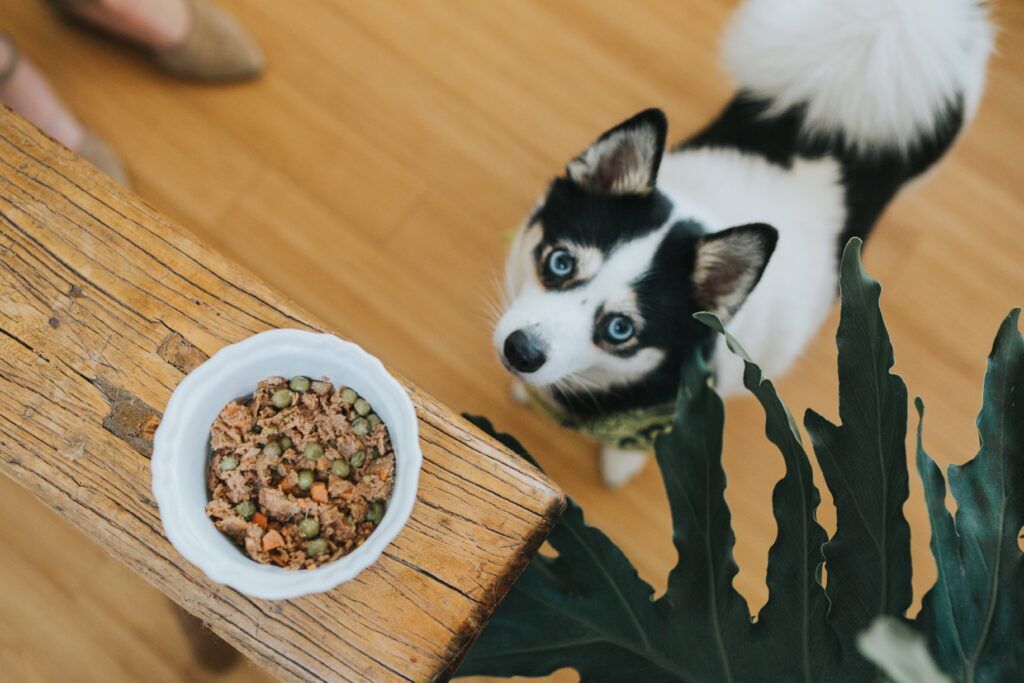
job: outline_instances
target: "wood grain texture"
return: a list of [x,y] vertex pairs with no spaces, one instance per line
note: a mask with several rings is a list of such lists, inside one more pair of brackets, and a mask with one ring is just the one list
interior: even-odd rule
[[[501,235],[519,222],[564,163],[609,126],[651,105],[666,109],[673,141],[703,126],[728,98],[732,87],[717,58],[721,32],[737,0],[288,0],[218,0],[252,30],[268,55],[268,72],[256,83],[227,88],[199,87],[160,77],[138,55],[57,22],[39,2],[0,2],[0,23],[42,67],[83,120],[122,150],[142,197],[454,408],[487,415],[523,441],[552,477],[586,508],[588,520],[606,531],[658,590],[676,559],[663,487],[653,467],[621,491],[602,488],[592,445],[509,400],[507,377],[493,356],[487,314],[506,247]],[[978,447],[973,422],[979,406],[985,358],[1001,317],[1024,300],[1024,168],[1020,163],[1024,112],[1024,6],[1019,0],[993,0],[1000,31],[986,92],[976,119],[943,164],[889,208],[865,249],[866,268],[885,284],[882,306],[896,347],[897,369],[928,405],[927,444],[940,464],[965,461]],[[22,665],[20,676],[0,670],[0,679],[114,681],[204,679],[186,660],[185,645],[160,594],[70,529],[47,533],[63,550],[57,557],[37,540],[57,518],[0,476],[0,577],[18,589],[0,595],[0,649]],[[727,404],[726,463],[740,570],[735,583],[754,609],[765,601],[764,570],[776,527],[767,511],[783,463],[762,434],[763,416],[755,402],[740,396]],[[836,417],[834,316],[778,388],[798,417],[808,405]],[[934,580],[922,494],[913,473],[907,513],[911,523],[916,597]],[[826,491],[821,518],[827,526],[835,521]],[[382,305],[373,309],[362,304],[369,291]],[[237,676],[263,681],[252,668]],[[4,628],[17,619],[24,629]],[[40,607],[53,619],[34,616]]]
[[184,372],[226,344],[272,327],[323,329],[322,325],[238,268],[172,226],[158,214],[9,112],[0,112],[0,386],[0,468],[236,646],[277,675],[294,680],[432,680],[451,668],[549,531],[564,502],[560,492],[544,476],[407,382],[420,420],[424,464],[417,504],[407,525],[377,563],[348,584],[324,594],[283,602],[253,600],[208,581],[177,554],[164,538],[150,488],[148,457],[161,409]]

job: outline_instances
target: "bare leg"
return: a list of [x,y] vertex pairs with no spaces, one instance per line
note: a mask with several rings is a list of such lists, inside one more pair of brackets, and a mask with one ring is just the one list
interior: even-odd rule
[[649,459],[649,454],[643,451],[627,450],[609,447],[603,447],[599,457],[602,480],[607,487],[613,489],[618,488],[630,481],[643,470]]
[[66,106],[37,67],[27,57],[18,54],[16,49],[8,39],[0,36],[0,72],[4,72],[13,67],[8,77],[0,83],[0,100],[16,112],[70,149],[76,150],[81,146],[86,134],[83,126]]
[[154,49],[165,49],[181,43],[187,36],[191,19],[191,9],[185,0],[93,0],[88,2],[73,2],[68,5],[69,10],[78,17],[117,36]]
[[84,127],[52,88],[46,78],[31,60],[20,54],[12,41],[0,32],[0,100],[48,134],[92,163],[123,185],[128,185],[128,175],[115,151]]

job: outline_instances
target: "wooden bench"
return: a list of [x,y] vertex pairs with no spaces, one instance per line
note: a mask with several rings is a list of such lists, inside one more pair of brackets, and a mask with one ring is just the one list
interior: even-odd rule
[[406,381],[419,416],[424,462],[417,505],[408,524],[378,562],[354,580],[327,593],[284,602],[256,601],[212,582],[181,558],[164,536],[150,486],[151,438],[170,394],[183,375],[221,347],[266,329],[284,327],[323,330],[323,325],[250,274],[218,255],[17,116],[0,111],[0,471],[23,485],[243,653],[279,677],[297,680],[432,680],[448,678],[477,633],[550,530],[565,503],[562,493],[546,477]]

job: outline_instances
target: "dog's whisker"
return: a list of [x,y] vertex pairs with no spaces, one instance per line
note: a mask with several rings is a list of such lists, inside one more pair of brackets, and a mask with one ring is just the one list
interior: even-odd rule
[[509,305],[508,294],[502,277],[497,270],[492,270],[491,275],[492,283],[494,288],[493,291],[496,296],[496,300],[502,309],[507,309]]
[[503,315],[504,309],[497,295],[497,291],[487,291],[485,290],[480,300],[479,305],[485,318],[489,324],[490,327],[494,327]]
[[562,394],[569,394],[588,401],[596,407],[600,405],[595,392],[601,389],[597,383],[585,377],[577,375],[569,375],[556,381],[552,386],[558,389]]

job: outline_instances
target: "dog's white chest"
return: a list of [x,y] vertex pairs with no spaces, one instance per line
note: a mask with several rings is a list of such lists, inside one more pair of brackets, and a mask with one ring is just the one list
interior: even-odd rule
[[[712,231],[746,223],[761,222],[772,224],[779,232],[779,242],[759,284],[727,327],[769,376],[778,378],[800,354],[829,313],[837,293],[837,267],[840,234],[847,214],[839,164],[831,156],[816,160],[796,160],[790,169],[769,163],[760,157],[728,149],[697,149],[667,154],[662,165],[657,186],[675,200],[677,213],[685,217],[689,210]],[[719,391],[727,395],[742,389],[742,363],[724,348],[724,340],[720,340],[713,363]]]

